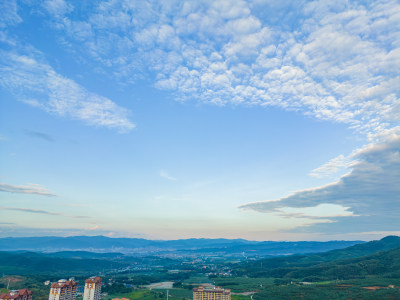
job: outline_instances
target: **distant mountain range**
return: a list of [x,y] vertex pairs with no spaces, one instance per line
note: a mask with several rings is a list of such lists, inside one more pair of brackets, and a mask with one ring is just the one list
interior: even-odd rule
[[[183,253],[187,256],[198,257],[204,255],[224,255],[222,253],[242,255],[241,262],[227,260],[234,275],[253,277],[271,277],[284,281],[298,280],[305,281],[318,281],[359,278],[378,276],[396,278],[400,277],[400,237],[394,236],[389,236],[380,240],[355,244],[357,242],[255,242],[243,240],[219,240],[197,239],[170,241],[158,241],[138,240],[143,248],[137,248],[137,239],[115,239],[103,237],[81,237],[59,238],[52,237],[30,238],[10,238],[0,239],[0,250],[6,250],[0,252],[0,273],[29,275],[30,274],[68,274],[81,275],[91,273],[107,272],[111,270],[126,270],[132,266],[146,269],[150,266],[162,266],[167,269],[174,269],[182,267],[181,260],[175,260],[167,257],[157,256],[145,249],[150,249],[154,252],[172,254]],[[258,259],[254,257],[243,257],[242,250],[248,253],[266,253],[281,254],[280,256]],[[133,256],[114,251],[110,253],[102,252],[108,249],[136,251],[140,249],[141,257]],[[317,253],[314,253],[320,249],[342,246],[346,243],[354,244],[348,247]],[[284,255],[290,252],[307,251],[307,254]],[[85,247],[94,251],[71,250],[72,246],[79,249]],[[66,251],[50,252],[61,248],[70,250]],[[192,257],[182,259],[191,261]],[[7,249],[2,249],[3,245],[7,245]],[[148,247],[144,246],[148,242]]]
[[384,276],[396,278],[400,277],[400,237],[396,236],[388,236],[378,241],[373,241],[356,245],[342,249],[329,251],[323,253],[304,255],[294,255],[286,257],[278,257],[242,263],[235,267],[235,273],[238,275],[245,275],[251,277],[268,277],[292,279],[300,279],[306,281],[317,281],[341,279],[362,278],[368,276]]
[[118,252],[133,255],[166,254],[176,254],[185,256],[190,255],[212,255],[249,256],[288,255],[298,253],[313,253],[345,248],[351,246],[364,243],[363,241],[339,241],[317,242],[279,242],[269,241],[261,242],[238,239],[192,239],[170,240],[166,241],[131,238],[112,238],[101,236],[75,236],[71,237],[18,237],[0,238],[0,251],[14,251],[21,250],[41,252],[74,251],[87,251],[103,253],[110,252]]

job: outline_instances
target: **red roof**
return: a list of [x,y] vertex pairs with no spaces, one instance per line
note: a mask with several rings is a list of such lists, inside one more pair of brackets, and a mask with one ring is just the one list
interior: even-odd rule
[[56,282],[51,285],[52,288],[56,288],[71,287],[75,286],[78,284],[74,281],[70,280],[71,281],[60,282]]
[[0,294],[0,299],[15,299],[21,297],[28,296],[33,294],[32,291],[31,291],[27,289],[20,289],[22,290],[9,291],[8,293],[4,293]]
[[102,282],[102,278],[98,277],[92,277],[87,279],[86,278],[85,283],[100,283]]

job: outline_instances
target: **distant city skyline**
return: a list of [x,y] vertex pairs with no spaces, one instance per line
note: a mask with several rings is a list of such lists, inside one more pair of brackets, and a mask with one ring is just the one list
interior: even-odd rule
[[46,0],[33,2],[7,0],[0,4],[0,237],[98,235],[155,239],[208,238],[241,238],[249,240],[368,240],[400,234],[400,4],[396,1],[298,1],[291,3],[269,0],[239,1],[132,1],[124,0],[84,1]]

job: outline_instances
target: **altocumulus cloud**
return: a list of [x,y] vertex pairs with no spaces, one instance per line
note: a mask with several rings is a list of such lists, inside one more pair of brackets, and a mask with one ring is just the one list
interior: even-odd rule
[[138,74],[150,77],[156,88],[172,91],[176,100],[196,99],[200,101],[219,105],[232,104],[275,106],[290,110],[296,110],[320,119],[346,123],[355,129],[372,136],[391,126],[391,122],[398,121],[400,78],[400,41],[398,15],[400,7],[398,1],[390,0],[366,2],[341,0],[333,2],[321,1],[303,1],[300,5],[291,3],[271,5],[270,1],[142,1],[115,0],[96,3],[89,9],[76,3],[74,7],[64,4],[63,14],[53,12],[54,1],[45,1],[44,8],[56,28],[65,34],[64,42],[77,51],[86,53],[86,60],[97,62],[106,73],[123,82],[134,81]]
[[[400,58],[400,24],[397,20],[400,4],[394,0],[364,2],[342,0],[334,1],[308,1],[273,4],[269,1],[218,0],[214,1],[138,1],[120,0],[100,1],[87,5],[78,1],[72,4],[63,0],[45,0],[34,9],[41,10],[47,21],[63,37],[57,41],[80,55],[79,59],[85,60],[124,85],[134,82],[138,78],[147,77],[157,88],[170,91],[173,98],[183,101],[189,99],[220,105],[241,105],[275,106],[298,111],[316,118],[344,123],[372,137],[399,122]],[[3,83],[8,87],[23,88],[16,83],[21,79],[27,84],[27,96],[39,91],[49,98],[47,102],[25,101],[49,111],[83,120],[90,124],[130,130],[133,126],[126,116],[126,111],[108,99],[89,92],[70,79],[58,74],[49,66],[25,55],[14,53],[3,58],[16,66],[16,70],[8,68],[2,73],[17,81]],[[16,11],[32,10],[29,2],[14,4],[6,7],[8,16],[2,23],[14,26],[23,21]],[[38,88],[34,79],[30,74],[37,76],[42,83]],[[14,41],[2,36],[10,44]]]
[[[343,230],[346,225],[348,230],[354,230],[358,225],[360,230],[393,230],[398,228],[400,216],[400,137],[396,136],[384,143],[373,144],[358,152],[354,158],[358,160],[353,166],[351,172],[341,177],[340,181],[325,186],[296,192],[286,197],[271,201],[248,203],[239,207],[265,213],[285,214],[285,210],[289,207],[291,212],[301,211],[305,208],[310,208],[328,204],[341,206],[347,211],[352,211],[346,216],[357,217],[357,222],[352,221],[350,227],[348,221],[342,222],[346,214],[341,216],[341,225],[335,225]],[[333,226],[320,224],[316,226]],[[384,224],[385,228],[380,227]]]

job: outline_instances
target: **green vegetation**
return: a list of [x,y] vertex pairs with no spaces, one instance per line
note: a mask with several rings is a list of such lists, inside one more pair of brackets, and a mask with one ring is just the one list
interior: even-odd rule
[[192,288],[202,284],[209,283],[229,289],[234,293],[255,293],[252,297],[248,294],[232,295],[232,300],[284,299],[400,299],[400,237],[388,237],[381,240],[318,254],[288,256],[234,263],[229,258],[219,257],[198,257],[194,259],[182,257],[173,259],[160,256],[134,257],[125,256],[118,253],[107,254],[83,252],[42,254],[27,252],[0,252],[0,272],[7,274],[0,278],[0,289],[4,290],[8,283],[10,289],[28,288],[34,292],[34,300],[47,300],[50,287],[43,284],[48,280],[54,282],[61,278],[68,278],[74,276],[80,286],[88,276],[97,275],[102,271],[104,299],[122,298],[152,300],[166,298],[167,289],[147,289],[143,286],[153,283],[168,281],[173,282],[173,288],[167,290],[172,299],[192,299]]
[[[172,299],[178,298],[179,299],[192,299],[193,292],[191,291],[193,290],[183,289],[169,289],[168,292]],[[164,297],[165,300],[166,296],[165,298],[167,291],[166,289],[165,289],[158,289],[155,291],[159,291],[163,293]]]
[[131,292],[128,294],[121,294],[123,295],[118,294],[110,295],[106,298],[109,300],[118,297],[128,298],[132,300],[156,300],[163,299],[165,298],[163,294],[163,293],[155,291],[145,290],[138,290],[136,291]]
[[231,300],[248,300],[252,299],[251,296],[236,295],[232,295],[231,298]]
[[394,278],[398,278],[400,275],[400,248],[392,250],[380,252],[359,258],[353,259],[340,260],[327,263],[321,263],[306,267],[293,266],[287,267],[280,267],[263,271],[255,270],[247,267],[245,273],[252,277],[261,275],[277,278],[283,278],[288,280],[293,279],[312,282],[341,279],[364,278],[371,276],[380,276]]
[[[295,285],[297,284],[289,285],[269,286],[259,292],[253,296],[253,300],[272,299],[270,300],[287,299],[307,299],[311,300],[330,299],[366,299],[374,300],[379,299],[400,299],[400,289],[396,287],[394,288],[388,288],[387,284],[375,290],[369,290],[364,288],[362,282],[364,281],[358,281],[351,284],[349,282],[345,282],[334,284],[327,284]],[[372,287],[376,285],[371,285]]]
[[261,289],[266,286],[273,285],[275,279],[271,278],[257,278],[237,277],[222,277],[213,279],[214,284],[223,288],[228,288],[237,293],[245,292],[254,291]]
[[76,275],[90,274],[102,272],[115,268],[122,268],[129,265],[126,263],[120,263],[115,261],[111,261],[103,259],[77,259],[52,257],[49,255],[31,252],[14,253],[8,252],[0,252],[0,273],[7,274],[32,275],[43,274],[48,274],[64,276],[64,274],[69,274],[72,272]]
[[[336,250],[318,254],[313,254],[304,256],[295,255],[287,257],[280,257],[243,263],[232,267],[236,275],[255,277],[266,277],[283,278],[287,280],[294,279],[305,281],[317,281],[358,278],[364,278],[370,275],[395,277],[400,275],[400,247],[400,237],[387,237],[381,240],[353,246],[345,249]],[[381,251],[383,249],[388,251]]]
[[211,283],[212,281],[207,276],[200,274],[195,274],[195,275],[185,280],[184,279],[184,284],[197,284]]
[[43,284],[43,282],[50,279],[50,278],[43,276],[31,276],[27,277],[21,276],[4,276],[0,278],[0,287],[5,288],[9,283],[9,289],[20,289],[27,288],[33,291],[35,300],[47,300],[49,296],[49,291],[50,287]]

